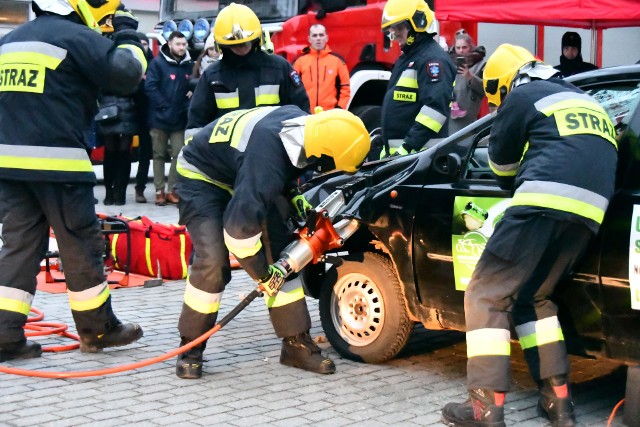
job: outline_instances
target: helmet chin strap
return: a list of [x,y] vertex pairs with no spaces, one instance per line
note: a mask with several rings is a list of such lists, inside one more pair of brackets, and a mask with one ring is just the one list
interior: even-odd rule
[[88,4],[87,4],[86,0],[78,0],[77,7],[78,12],[80,16],[89,28],[101,34],[102,32],[98,24],[92,14]]

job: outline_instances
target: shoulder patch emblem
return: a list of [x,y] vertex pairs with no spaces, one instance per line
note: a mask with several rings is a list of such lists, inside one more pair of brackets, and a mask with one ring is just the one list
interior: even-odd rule
[[294,70],[292,70],[289,74],[291,80],[295,87],[299,87],[302,84],[301,79],[298,73]]
[[426,70],[429,77],[435,80],[435,79],[439,79],[442,67],[440,62],[429,62],[426,67]]

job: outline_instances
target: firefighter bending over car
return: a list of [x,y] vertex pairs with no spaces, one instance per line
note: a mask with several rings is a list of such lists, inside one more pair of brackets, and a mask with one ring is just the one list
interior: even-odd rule
[[122,324],[112,310],[110,293],[104,272],[104,242],[95,212],[93,190],[96,180],[83,135],[97,111],[97,90],[119,94],[134,93],[147,66],[140,40],[134,30],[115,32],[112,40],[100,35],[99,25],[106,25],[120,4],[119,0],[34,0],[32,4],[37,19],[20,26],[0,39],[0,195],[3,246],[0,252],[0,360],[40,357],[42,350],[40,344],[26,340],[23,330],[36,289],[36,277],[40,271],[40,264],[48,248],[49,227],[53,227],[64,266],[70,306],[80,340],[80,349],[84,352],[96,352],[103,348],[129,344],[143,336],[138,324]]
[[434,138],[443,138],[448,136],[447,118],[449,117],[455,78],[457,74],[455,66],[448,55],[434,39],[438,26],[434,14],[424,0],[389,0],[385,5],[382,17],[381,29],[388,33],[390,38],[400,44],[402,53],[394,65],[383,101],[381,122],[384,147],[380,153],[380,147],[374,148],[369,156],[376,159],[392,155],[404,155],[419,151]]
[[581,90],[556,76],[557,70],[539,61],[524,48],[503,43],[488,60],[484,72],[484,87],[489,103],[499,107],[492,127],[488,149],[490,167],[500,177],[515,177],[515,191],[511,205],[497,225],[476,267],[465,295],[466,334],[468,363],[467,367],[469,398],[465,403],[449,403],[443,409],[443,421],[450,426],[504,426],[504,394],[509,390],[510,326],[510,314],[530,372],[540,389],[538,413],[551,421],[552,426],[575,426],[574,409],[568,382],[569,366],[563,334],[557,315],[557,307],[550,299],[556,284],[566,276],[585,250],[591,237],[597,233],[614,190],[617,152],[614,126],[600,104]]
[[[215,325],[222,294],[231,277],[228,252],[233,253],[247,273],[266,289],[266,302],[276,335],[283,340],[280,363],[320,374],[329,374],[335,371],[335,363],[322,355],[309,333],[311,322],[301,282],[298,277],[290,276],[279,291],[285,275],[274,262],[292,238],[292,230],[288,227],[289,193],[292,182],[310,168],[321,171],[336,169],[355,173],[370,149],[369,135],[361,120],[348,111],[338,109],[310,115],[295,105],[277,107],[262,107],[228,113],[204,128],[183,149],[178,159],[179,222],[187,226],[193,241],[195,256],[187,280],[182,311],[178,326],[183,345],[196,339]],[[206,342],[178,356],[176,371],[177,377],[193,379],[201,377]]]

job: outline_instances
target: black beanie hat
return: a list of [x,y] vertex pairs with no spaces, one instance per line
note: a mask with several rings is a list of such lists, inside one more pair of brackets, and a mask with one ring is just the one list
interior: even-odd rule
[[563,49],[568,46],[577,48],[580,53],[581,49],[581,38],[579,34],[575,32],[571,32],[569,31],[564,34],[562,38],[562,49]]
[[114,31],[126,30],[124,29],[136,31],[138,27],[138,19],[122,4],[120,4],[114,15],[112,21],[113,23]]

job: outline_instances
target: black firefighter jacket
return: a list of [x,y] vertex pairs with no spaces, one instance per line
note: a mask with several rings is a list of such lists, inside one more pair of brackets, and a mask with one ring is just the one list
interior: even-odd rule
[[147,66],[141,47],[123,41],[117,49],[114,42],[89,29],[74,12],[70,16],[43,15],[19,27],[0,39],[0,179],[54,182],[97,182],[85,145],[84,134],[97,111],[97,97],[99,89],[120,94],[134,92]]
[[200,130],[182,150],[178,158],[177,171],[184,178],[201,180],[233,193],[232,197],[224,212],[223,223],[226,246],[238,259],[242,266],[252,278],[259,279],[267,273],[268,265],[266,256],[261,244],[262,231],[267,217],[277,200],[281,200],[291,181],[304,172],[293,165],[279,136],[284,121],[308,114],[295,105],[279,107],[265,107],[231,112]]

